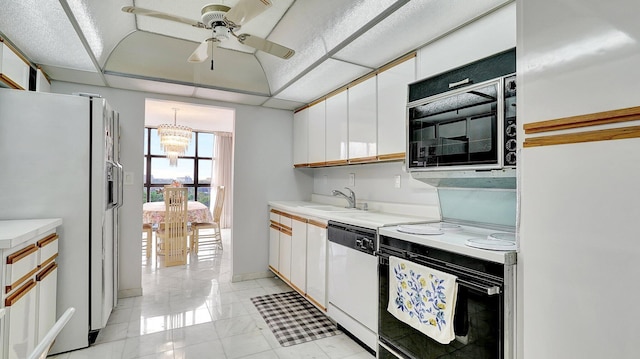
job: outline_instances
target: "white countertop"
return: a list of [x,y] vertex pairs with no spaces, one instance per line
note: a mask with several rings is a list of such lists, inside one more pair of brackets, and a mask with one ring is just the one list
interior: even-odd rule
[[13,220],[0,220],[0,249],[11,248],[16,246],[36,236],[49,232],[62,224],[62,218],[50,218],[48,219],[35,219]]
[[465,244],[468,239],[473,238],[486,238],[487,235],[502,231],[474,227],[462,226],[463,230],[458,232],[445,232],[444,234],[432,235],[410,234],[398,231],[397,226],[379,229],[379,234],[389,237],[396,238],[415,243],[476,258],[504,264],[509,262],[508,256],[514,257],[515,251],[506,251],[488,250],[471,247]]
[[275,208],[291,213],[323,219],[336,221],[353,225],[374,229],[381,227],[400,224],[416,223],[435,222],[439,221],[439,218],[424,216],[392,213],[375,210],[370,210],[366,211],[358,209],[351,209],[333,205],[307,201],[270,201],[269,205]]

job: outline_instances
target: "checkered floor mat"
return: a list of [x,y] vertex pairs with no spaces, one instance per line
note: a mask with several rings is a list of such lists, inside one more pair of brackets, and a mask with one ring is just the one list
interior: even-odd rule
[[294,345],[318,339],[332,336],[341,333],[335,324],[328,319],[324,314],[295,291],[268,295],[251,298],[251,300],[258,310],[277,339],[283,347]]

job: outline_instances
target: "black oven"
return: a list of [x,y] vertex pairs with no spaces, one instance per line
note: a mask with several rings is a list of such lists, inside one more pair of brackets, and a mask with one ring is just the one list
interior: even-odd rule
[[489,169],[499,169],[505,167],[516,167],[515,75],[511,75],[457,89],[408,103],[408,135],[407,162],[409,170],[416,171],[434,170]]
[[[514,294],[513,281],[515,276],[513,265],[491,262],[429,247],[394,238],[381,235],[379,239],[379,358],[426,359],[438,358],[509,359],[514,358],[514,345],[513,306]],[[453,322],[456,339],[448,344],[441,344],[401,321],[387,311],[389,296],[389,255],[400,258],[457,276],[458,294]]]

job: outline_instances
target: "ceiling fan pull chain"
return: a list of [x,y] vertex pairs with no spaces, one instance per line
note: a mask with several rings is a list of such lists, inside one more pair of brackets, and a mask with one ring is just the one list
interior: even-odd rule
[[214,68],[214,61],[212,58],[211,63],[211,69],[213,72]]

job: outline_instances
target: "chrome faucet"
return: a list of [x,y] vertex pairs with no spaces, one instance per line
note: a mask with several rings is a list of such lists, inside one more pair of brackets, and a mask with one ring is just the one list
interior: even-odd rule
[[338,190],[333,190],[332,192],[333,196],[341,196],[345,198],[348,202],[348,204],[347,208],[356,208],[356,195],[350,188],[346,187],[344,188],[349,191],[350,195],[348,196],[344,193]]

